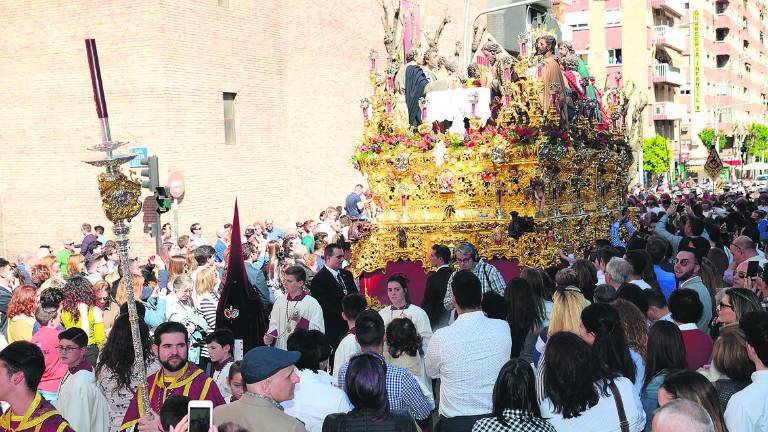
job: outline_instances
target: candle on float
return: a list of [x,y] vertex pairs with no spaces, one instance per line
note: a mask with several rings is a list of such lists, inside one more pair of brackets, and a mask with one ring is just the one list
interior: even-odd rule
[[369,54],[369,71],[373,73],[376,71],[377,58],[378,54],[375,50],[371,50]]
[[505,105],[509,105],[511,100],[511,96],[509,94],[505,94]]
[[389,98],[386,102],[386,110],[387,114],[391,114],[393,109],[393,104],[391,100]]
[[505,81],[511,81],[512,76],[509,67],[505,67],[503,71],[503,76]]
[[363,110],[364,120],[366,120],[366,122],[369,118],[368,113],[368,107],[363,107],[362,110]]
[[393,91],[394,87],[394,79],[393,75],[389,74],[387,76],[387,90],[392,91]]
[[103,119],[108,118],[107,108],[103,88],[101,75],[95,40],[93,39],[86,39],[85,42],[93,93],[98,118]]
[[421,114],[422,122],[427,122],[427,109],[426,105],[424,105],[421,110]]
[[521,54],[523,57],[527,57],[528,53],[527,46],[527,41],[522,41],[521,44]]

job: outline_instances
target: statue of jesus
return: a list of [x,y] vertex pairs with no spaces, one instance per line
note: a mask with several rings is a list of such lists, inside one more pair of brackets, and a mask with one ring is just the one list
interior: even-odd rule
[[[542,59],[539,68],[539,77],[544,83],[541,102],[544,111],[547,112],[554,102],[558,110],[562,115],[565,111],[565,101],[564,84],[559,64],[553,55],[557,45],[556,39],[550,35],[545,35],[536,39],[536,54]],[[553,101],[553,94],[557,94],[556,100]]]

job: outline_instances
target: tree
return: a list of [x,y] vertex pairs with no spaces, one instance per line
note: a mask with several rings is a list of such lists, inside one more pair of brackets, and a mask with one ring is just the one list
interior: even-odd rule
[[643,171],[656,175],[668,172],[672,158],[672,152],[669,146],[669,141],[665,138],[659,135],[644,140],[643,147]]
[[[698,137],[702,142],[702,143],[708,150],[712,148],[714,140],[715,133],[713,128],[704,128],[699,132]],[[720,133],[719,146],[719,150],[722,150],[726,145],[726,138],[723,131],[721,129]]]
[[752,123],[747,127],[748,133],[744,143],[747,147],[747,152],[757,158],[764,158],[765,154],[768,150],[768,126],[756,123]]

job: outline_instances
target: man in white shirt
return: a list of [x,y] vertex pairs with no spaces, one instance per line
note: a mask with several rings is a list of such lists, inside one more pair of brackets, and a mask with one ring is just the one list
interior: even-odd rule
[[77,432],[99,432],[108,430],[110,426],[109,405],[105,397],[96,384],[93,367],[85,356],[87,351],[88,337],[86,333],[78,327],[73,327],[62,332],[58,335],[59,343],[58,350],[60,361],[68,366],[68,372],[63,378],[60,384],[55,405],[57,409]]
[[752,383],[741,391],[734,394],[730,399],[726,408],[724,417],[728,430],[741,432],[764,431],[768,430],[768,365],[768,315],[767,311],[756,311],[745,314],[739,322],[741,330],[745,333],[747,353],[750,360],[755,365],[756,371],[751,375]]
[[458,315],[454,323],[435,332],[430,342],[425,358],[425,366],[428,376],[441,379],[439,407],[440,421],[438,429],[447,432],[453,430],[469,430],[477,419],[488,416],[492,411],[492,398],[493,390],[499,371],[508,360],[511,349],[511,339],[508,325],[505,321],[487,318],[481,310],[482,289],[480,279],[469,270],[463,270],[454,274],[450,287],[451,291],[451,302]]
[[287,349],[292,352],[300,352],[301,356],[295,365],[300,380],[295,387],[293,399],[281,402],[285,413],[302,421],[309,432],[321,432],[324,420],[327,415],[335,413],[346,413],[354,409],[345,392],[333,385],[331,376],[325,371],[331,351],[328,339],[324,334],[317,330],[310,330],[291,334],[287,342]]
[[349,331],[342,339],[334,354],[333,373],[334,383],[338,383],[338,374],[341,366],[349,361],[353,355],[361,352],[361,348],[355,336],[355,321],[360,313],[367,308],[367,301],[363,295],[359,293],[352,293],[345,296],[342,300],[342,317],[347,323]]
[[[646,267],[649,266],[649,255],[643,250],[629,250],[625,253],[624,258],[632,266],[632,272],[628,282],[636,285],[644,290],[653,288],[650,284],[643,279],[642,275]],[[655,277],[655,273],[651,273]]]

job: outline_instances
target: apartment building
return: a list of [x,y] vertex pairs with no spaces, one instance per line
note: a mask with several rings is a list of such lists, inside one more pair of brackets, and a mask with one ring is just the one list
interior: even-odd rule
[[649,100],[643,124],[643,136],[661,135],[669,139],[675,162],[675,172],[700,173],[706,158],[706,151],[697,135],[703,128],[714,127],[716,111],[720,114],[717,121],[728,145],[722,154],[727,164],[739,164],[739,138],[743,136],[745,125],[751,122],[768,122],[765,115],[767,61],[766,50],[768,0],[610,0],[602,1],[575,0],[565,5],[564,23],[573,30],[574,49],[589,63],[592,74],[599,78],[606,77],[605,87],[616,86],[615,76],[620,71],[625,82],[636,84],[638,97]]
[[766,112],[768,101],[768,90],[766,86],[768,69],[768,0],[693,0],[688,5],[685,17],[688,40],[685,62],[689,64],[689,81],[691,85],[678,95],[677,101],[688,107],[688,115],[682,123],[684,146],[676,155],[676,161],[692,171],[703,165],[706,158],[706,151],[697,135],[702,129],[718,127],[725,141],[725,149],[720,153],[726,165],[735,166],[741,165],[746,126],[753,122],[768,123]]

